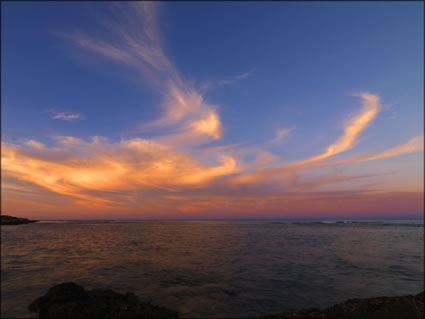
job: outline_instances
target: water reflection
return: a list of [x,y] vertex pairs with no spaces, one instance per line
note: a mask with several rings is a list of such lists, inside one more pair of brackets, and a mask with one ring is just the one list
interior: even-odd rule
[[28,317],[26,306],[53,285],[67,281],[74,281],[88,288],[110,288],[120,292],[132,291],[142,298],[178,311],[185,317],[255,316],[313,306],[327,306],[347,298],[385,295],[414,294],[424,289],[424,228],[376,225],[316,224],[280,224],[267,221],[145,221],[130,223],[44,223],[2,227],[2,317]]

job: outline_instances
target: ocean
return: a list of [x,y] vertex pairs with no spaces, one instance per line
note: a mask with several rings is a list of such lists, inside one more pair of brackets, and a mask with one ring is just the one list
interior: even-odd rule
[[251,317],[310,307],[325,307],[352,298],[414,294],[424,290],[424,222],[420,221],[357,221],[353,223],[339,223],[332,221],[230,220],[164,220],[160,221],[47,221],[31,224],[1,227],[1,318],[36,318],[27,311],[27,306],[54,285],[72,281],[89,288],[113,289],[118,292],[132,291],[143,300],[178,311],[183,318]]

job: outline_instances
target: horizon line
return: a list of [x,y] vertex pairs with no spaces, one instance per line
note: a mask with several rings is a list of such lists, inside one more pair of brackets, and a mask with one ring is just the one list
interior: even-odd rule
[[293,218],[270,218],[266,217],[262,218],[160,218],[156,217],[150,218],[85,218],[79,219],[75,218],[59,219],[38,219],[38,221],[169,221],[173,220],[178,221],[198,221],[200,220],[205,221],[228,220],[247,220],[245,221],[254,220],[252,221],[259,220],[345,220],[343,221],[352,220],[425,220],[425,216],[415,217],[411,216],[397,217],[366,217],[362,218],[356,217],[340,217],[342,218],[335,217],[331,217],[315,218],[311,217]]

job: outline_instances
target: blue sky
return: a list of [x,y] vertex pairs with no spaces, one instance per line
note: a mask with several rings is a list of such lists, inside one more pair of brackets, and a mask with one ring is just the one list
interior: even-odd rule
[[[94,136],[102,136],[112,143],[139,138],[154,141],[190,155],[204,165],[213,165],[218,159],[198,154],[199,149],[244,143],[238,154],[245,165],[254,162],[262,156],[276,157],[263,165],[267,169],[287,162],[300,161],[322,153],[343,134],[344,128],[362,110],[362,98],[355,95],[366,93],[379,97],[379,111],[355,139],[354,144],[333,155],[336,159],[382,152],[404,144],[413,138],[423,136],[424,71],[424,30],[423,3],[419,2],[245,2],[204,2],[159,2],[134,19],[123,5],[101,2],[15,2],[4,2],[2,6],[2,140],[21,149],[25,141],[33,140],[52,148],[57,147],[55,136],[69,136],[88,141]],[[170,69],[175,84],[182,80],[184,89],[193,90],[207,105],[203,112],[211,109],[219,118],[219,134],[210,140],[193,144],[170,138],[180,127],[148,124],[164,118],[164,105],[171,92],[166,88]],[[167,64],[167,70],[155,73],[154,78],[133,64],[101,53],[93,45],[101,42],[119,46],[123,34],[111,32],[108,23],[124,24],[127,35],[135,35],[154,26],[161,53],[166,56],[157,63]],[[358,175],[367,171],[393,172],[375,181],[381,187],[380,179],[392,179],[393,191],[397,191],[397,185],[414,185],[408,189],[423,192],[423,180],[416,175],[423,170],[423,149],[403,155],[345,169]],[[230,174],[248,174],[252,168]],[[152,17],[152,25],[142,19]],[[53,192],[55,188],[38,185]],[[95,151],[85,156],[95,156]]]

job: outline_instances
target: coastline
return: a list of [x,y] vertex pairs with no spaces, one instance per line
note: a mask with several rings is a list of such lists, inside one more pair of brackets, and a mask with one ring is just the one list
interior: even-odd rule
[[39,222],[36,220],[31,220],[26,218],[22,218],[5,215],[1,215],[0,225],[16,225],[32,223]]

